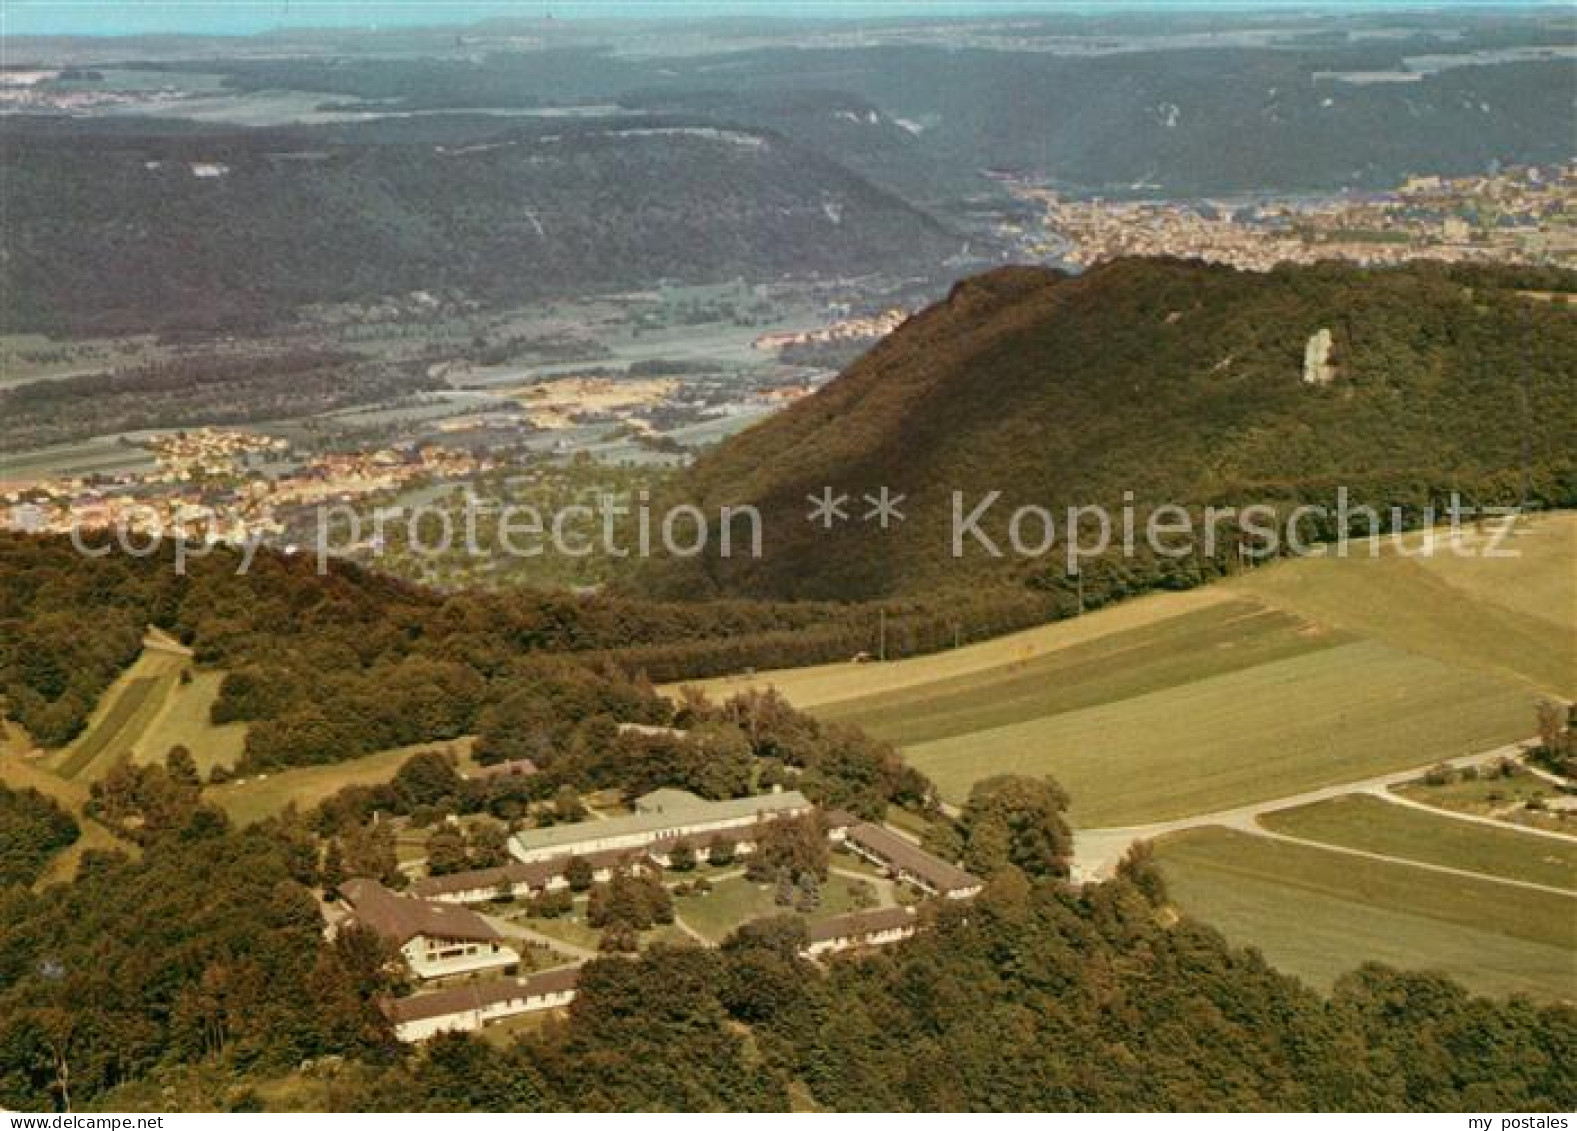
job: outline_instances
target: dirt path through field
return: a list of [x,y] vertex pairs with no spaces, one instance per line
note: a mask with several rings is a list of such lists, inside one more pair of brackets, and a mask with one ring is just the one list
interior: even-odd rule
[[[1337,785],[1221,811],[1140,826],[1075,830],[1074,839],[1074,877],[1085,881],[1109,878],[1133,843],[1195,828],[1215,826],[1234,829],[1256,835],[1289,840],[1299,839],[1274,834],[1259,824],[1260,816],[1357,793],[1368,793],[1396,803],[1416,804],[1390,794],[1389,787],[1415,779],[1431,767],[1442,764],[1457,768],[1492,764],[1506,758],[1520,760],[1533,740],[1526,740],[1479,753]],[[1564,836],[1560,834],[1479,818],[1498,828],[1560,837]],[[1413,860],[1374,856],[1378,858],[1424,867]],[[1449,811],[1420,806],[1437,815],[1453,816]],[[1477,873],[1462,873],[1480,878],[1498,879]],[[1333,846],[1319,843],[1318,847],[1336,850]],[[1435,870],[1455,871],[1440,865]],[[1542,886],[1507,880],[1525,886]]]

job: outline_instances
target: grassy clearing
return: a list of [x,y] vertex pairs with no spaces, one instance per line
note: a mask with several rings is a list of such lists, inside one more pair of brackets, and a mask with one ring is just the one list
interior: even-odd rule
[[[718,943],[745,922],[783,913],[787,910],[775,902],[776,884],[756,885],[741,875],[716,883],[708,894],[679,897],[674,904],[678,917],[708,939]],[[852,891],[862,882],[833,874],[821,887],[821,906],[807,919],[818,919],[854,910]]]
[[947,799],[962,800],[973,782],[990,773],[1052,774],[1070,791],[1074,821],[1082,827],[1125,826],[1206,813],[1405,768],[1428,760],[1473,752],[1524,736],[1530,705],[1522,687],[1369,642],[1343,645],[1119,702],[906,748],[906,757],[935,780]]
[[1356,795],[1262,816],[1260,823],[1272,831],[1325,843],[1577,891],[1577,838],[1566,844],[1558,840],[1421,812],[1370,796]]
[[389,750],[336,764],[305,767],[257,776],[206,789],[206,798],[224,809],[235,823],[242,826],[252,824],[277,814],[292,802],[305,811],[348,785],[371,785],[388,781],[405,761],[418,752],[437,749],[454,751],[459,757],[461,773],[474,769],[469,757],[472,739],[465,738],[447,742],[426,743]]
[[189,683],[177,683],[169,695],[164,707],[137,742],[133,757],[141,763],[162,761],[172,746],[183,745],[191,751],[200,773],[206,778],[215,766],[233,767],[242,755],[248,724],[238,722],[215,726],[210,720],[210,710],[218,695],[224,672],[194,672]]
[[1571,999],[1577,991],[1577,919],[1569,898],[1532,892],[1487,880],[1469,880],[1216,829],[1176,834],[1157,842],[1157,853],[1174,901],[1184,910],[1221,930],[1234,944],[1258,946],[1272,964],[1323,988],[1365,960],[1407,969],[1444,971],[1479,993],[1525,992],[1544,999]]
[[157,647],[150,647],[116,680],[93,713],[84,732],[73,742],[50,757],[50,768],[64,777],[87,783],[101,778],[117,763],[130,755],[134,747],[164,707],[188,661],[185,656]]

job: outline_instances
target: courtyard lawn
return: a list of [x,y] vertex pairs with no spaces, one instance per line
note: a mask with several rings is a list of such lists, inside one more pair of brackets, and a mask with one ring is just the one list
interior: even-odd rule
[[[780,907],[775,901],[776,885],[770,882],[763,885],[754,884],[741,875],[716,883],[708,894],[676,897],[675,907],[678,917],[712,942],[720,942],[745,922],[789,912],[793,909]],[[820,888],[821,896],[820,907],[805,917],[812,920],[855,910],[852,893],[859,880],[833,874]]]

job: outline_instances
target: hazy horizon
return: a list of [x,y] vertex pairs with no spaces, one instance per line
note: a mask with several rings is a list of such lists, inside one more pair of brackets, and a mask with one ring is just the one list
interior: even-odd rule
[[186,0],[138,0],[105,6],[80,0],[11,0],[0,8],[0,38],[46,36],[223,35],[245,36],[284,31],[460,26],[497,19],[612,20],[798,19],[963,18],[1053,14],[1088,15],[1200,12],[1255,13],[1419,11],[1433,9],[1559,9],[1566,5],[1540,0],[1456,3],[1422,0],[1105,0],[854,0],[804,0],[790,5],[763,0],[430,0],[235,0],[219,4]]

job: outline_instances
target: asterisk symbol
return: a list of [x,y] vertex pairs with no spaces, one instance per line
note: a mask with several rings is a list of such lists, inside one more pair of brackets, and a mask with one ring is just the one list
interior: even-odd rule
[[863,516],[866,521],[876,519],[883,530],[888,529],[892,523],[904,521],[905,516],[898,507],[907,499],[905,495],[892,493],[887,486],[882,486],[877,495],[866,494],[862,497],[869,508]]
[[835,521],[845,521],[849,517],[844,508],[849,496],[835,493],[831,487],[825,487],[819,496],[809,495],[805,497],[812,505],[807,517],[807,521],[821,523],[825,529],[830,529]]

